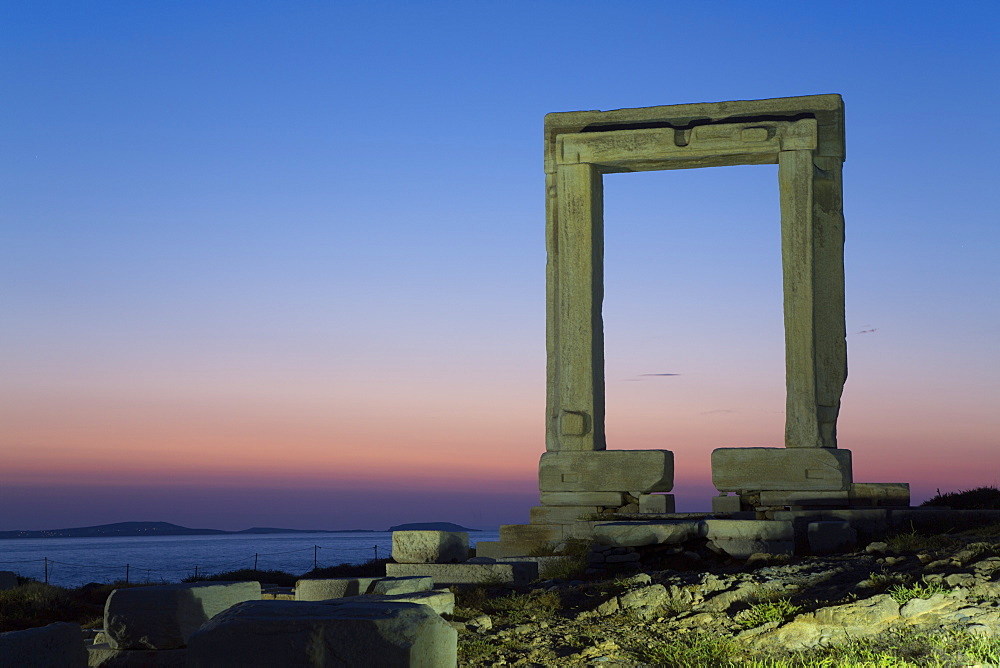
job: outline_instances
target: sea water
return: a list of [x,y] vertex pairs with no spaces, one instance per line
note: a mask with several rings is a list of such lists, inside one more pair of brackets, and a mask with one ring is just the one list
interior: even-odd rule
[[[344,563],[357,564],[376,558],[391,557],[391,532],[352,532],[348,533],[307,533],[285,534],[73,538],[11,539],[0,540],[0,569],[63,587],[78,587],[91,582],[106,583],[127,580],[142,583],[179,582],[185,578],[243,569],[278,570],[297,575],[303,574],[316,566],[320,568]],[[498,530],[469,532],[470,547],[480,541],[497,541]]]

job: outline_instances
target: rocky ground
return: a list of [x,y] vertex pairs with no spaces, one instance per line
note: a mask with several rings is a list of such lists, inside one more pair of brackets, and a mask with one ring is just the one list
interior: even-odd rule
[[746,561],[725,560],[702,546],[679,553],[657,548],[615,548],[602,555],[619,557],[615,571],[586,574],[586,555],[579,555],[576,573],[568,572],[517,590],[483,586],[456,588],[457,605],[453,623],[459,630],[460,666],[718,666],[722,665],[811,666],[869,665],[878,666],[949,666],[1000,665],[1000,525],[933,537],[906,533],[871,543],[853,553],[820,557],[777,557],[757,554]]

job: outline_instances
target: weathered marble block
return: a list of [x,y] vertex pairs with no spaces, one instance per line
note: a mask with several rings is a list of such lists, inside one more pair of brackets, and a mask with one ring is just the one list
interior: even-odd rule
[[374,577],[357,577],[355,578],[338,578],[304,579],[297,581],[295,587],[295,601],[316,601],[353,596],[367,593],[372,584],[382,578]]
[[104,625],[111,649],[171,649],[184,647],[190,635],[211,618],[238,603],[261,599],[261,590],[259,582],[206,582],[197,583],[162,585],[114,590],[108,598],[105,607]]
[[775,490],[787,491],[849,490],[852,483],[852,471],[851,454],[849,450],[830,448],[718,448],[711,453],[713,485],[720,491]]
[[85,668],[88,664],[88,656],[81,627],[77,624],[61,622],[41,627],[18,631],[0,633],[0,666],[13,668],[20,667]]
[[428,605],[390,601],[369,601],[361,597],[319,602],[255,601],[241,603],[218,615],[190,638],[187,659],[189,668],[245,668],[249,666],[294,666],[298,668],[341,666],[394,666],[420,668],[455,666],[457,662],[457,632]]
[[539,465],[539,487],[542,492],[618,492],[633,490],[643,493],[671,491],[673,484],[673,452],[666,450],[613,450],[579,451],[564,450],[556,452],[546,452],[541,457]]
[[462,532],[434,531],[394,531],[392,537],[392,559],[398,563],[452,563],[464,561],[469,555],[468,533]]

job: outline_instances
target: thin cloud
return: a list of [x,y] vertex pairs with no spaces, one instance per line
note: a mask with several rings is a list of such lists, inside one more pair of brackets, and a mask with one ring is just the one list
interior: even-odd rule
[[879,328],[872,328],[868,329],[864,329],[856,333],[859,334],[864,334],[873,333],[879,330],[877,329]]
[[681,374],[675,373],[649,373],[645,374],[641,374],[641,376],[646,377],[661,377],[678,376]]

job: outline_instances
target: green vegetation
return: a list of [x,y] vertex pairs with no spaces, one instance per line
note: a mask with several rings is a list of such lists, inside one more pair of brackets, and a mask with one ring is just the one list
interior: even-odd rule
[[[107,590],[102,594],[86,587],[74,590],[68,590],[35,581],[28,581],[12,589],[0,591],[0,632],[21,630],[61,621],[76,622],[85,627],[100,627],[103,622],[103,606],[107,595],[114,587],[109,585]],[[94,602],[95,597],[99,599],[99,603]]]
[[1000,509],[1000,490],[995,486],[985,486],[977,488],[942,494],[938,488],[935,496],[921,504],[921,506],[936,506],[967,510]]
[[924,550],[934,550],[954,547],[957,543],[957,539],[951,536],[939,534],[927,535],[912,530],[908,532],[900,532],[887,538],[886,542],[890,550],[897,552],[914,552]]
[[936,594],[948,592],[938,583],[935,582],[931,583],[915,583],[908,585],[899,584],[889,588],[888,592],[896,602],[902,605],[911,600],[917,598],[926,599]]
[[697,633],[680,636],[674,636],[652,639],[647,643],[630,647],[631,653],[638,659],[656,666],[668,666],[680,668],[699,668],[707,666],[731,666],[738,653],[738,647],[735,641],[728,637],[707,633]]
[[754,628],[772,622],[783,623],[789,620],[801,610],[800,606],[792,604],[789,599],[783,598],[774,601],[770,601],[756,604],[736,615],[736,621],[741,625],[748,628]]

